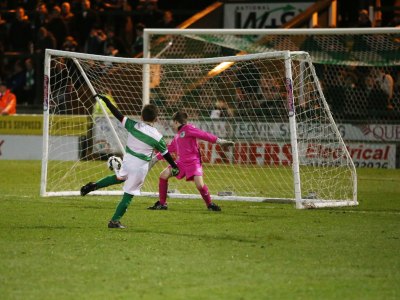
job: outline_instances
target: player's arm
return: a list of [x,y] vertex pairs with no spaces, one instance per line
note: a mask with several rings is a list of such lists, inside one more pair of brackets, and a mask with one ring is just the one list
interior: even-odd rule
[[[176,153],[176,141],[174,138],[169,145],[167,147],[168,151],[171,155],[171,153]],[[163,156],[160,152],[155,155],[157,156],[155,156],[157,160],[162,160],[163,158]]]
[[213,143],[216,143],[222,146],[233,146],[235,142],[227,140],[219,138],[216,136],[210,133],[199,129],[192,126],[188,132],[188,135],[199,139]]
[[[164,157],[161,152],[158,152],[157,154],[153,156],[149,164],[149,170],[159,161],[164,159]],[[171,143],[167,146],[168,152],[171,156],[171,153],[176,153],[176,143],[174,138]]]
[[[173,176],[175,176],[179,174],[179,169],[171,155],[170,152],[169,152],[164,139],[162,138],[158,144],[156,148],[161,154],[164,159],[169,163],[172,168],[171,172]],[[149,163],[153,165],[154,165],[153,160]],[[158,157],[157,160],[158,162]]]
[[[170,165],[172,167],[171,172],[172,176],[175,176],[179,174],[179,169],[171,155],[168,151],[167,152],[162,154],[162,156]],[[154,156],[150,162],[149,165],[149,169],[150,169],[159,161],[157,157],[158,156]]]
[[103,95],[97,94],[99,95],[95,95],[102,100],[104,100],[103,101],[114,116],[116,118],[122,123],[124,117],[122,113],[117,109],[105,95]]

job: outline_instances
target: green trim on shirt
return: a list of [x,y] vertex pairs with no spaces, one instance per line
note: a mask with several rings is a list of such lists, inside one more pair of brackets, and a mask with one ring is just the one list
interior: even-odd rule
[[142,160],[146,161],[150,161],[151,159],[152,158],[144,154],[136,152],[131,149],[127,146],[126,147],[126,152]]

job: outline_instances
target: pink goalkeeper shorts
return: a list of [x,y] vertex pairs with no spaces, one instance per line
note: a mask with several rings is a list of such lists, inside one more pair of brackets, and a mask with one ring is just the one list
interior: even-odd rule
[[175,177],[178,179],[182,179],[186,177],[186,181],[192,181],[194,180],[194,176],[203,176],[203,171],[201,163],[197,162],[191,163],[183,163],[178,161],[176,163],[180,171],[178,175]]

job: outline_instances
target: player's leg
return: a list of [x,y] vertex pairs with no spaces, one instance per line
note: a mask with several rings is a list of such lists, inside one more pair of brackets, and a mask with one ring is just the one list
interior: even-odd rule
[[96,182],[90,182],[85,185],[81,187],[80,192],[81,196],[84,196],[90,192],[98,189],[110,186],[115,184],[119,184],[125,181],[127,177],[127,170],[123,163],[122,167],[118,170],[114,170],[115,174],[107,176],[101,179]]
[[168,208],[166,203],[168,190],[168,181],[171,176],[172,176],[170,167],[166,167],[161,173],[159,179],[159,199],[153,206],[149,207],[148,208],[148,209],[153,210],[165,210]]
[[131,202],[134,195],[140,195],[140,190],[143,184],[148,171],[148,163],[143,161],[136,157],[130,156],[126,161],[124,171],[117,174],[126,178],[123,189],[124,191],[123,197],[117,206],[115,212],[110,221],[108,225],[109,228],[126,228],[119,222],[126,212]]
[[113,216],[108,224],[109,229],[110,228],[126,228],[120,222],[120,220],[127,210],[130,204],[133,197],[133,195],[126,193],[125,192],[121,200],[117,206],[117,207]]
[[196,175],[193,177],[196,187],[200,193],[208,209],[214,211],[220,211],[221,209],[219,206],[212,202],[211,198],[207,185],[204,184],[203,176]]
[[81,196],[84,196],[90,192],[102,188],[112,185],[117,184],[124,182],[124,178],[118,177],[114,174],[114,175],[107,176],[101,179],[96,182],[90,182],[85,185],[81,187],[80,192]]

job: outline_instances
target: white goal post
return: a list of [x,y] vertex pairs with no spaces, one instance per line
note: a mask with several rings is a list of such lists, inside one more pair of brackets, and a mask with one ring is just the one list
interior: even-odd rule
[[[309,208],[357,205],[357,181],[355,168],[345,144],[340,135],[326,102],[309,54],[301,51],[279,51],[226,57],[179,59],[135,58],[121,58],[51,50],[47,50],[45,60],[45,85],[43,151],[41,189],[41,196],[55,196],[78,195],[81,185],[109,175],[105,162],[110,155],[123,155],[126,132],[108,112],[95,95],[104,94],[110,97],[123,114],[134,119],[139,119],[140,111],[144,104],[150,102],[157,105],[161,113],[157,127],[168,140],[173,136],[170,121],[172,113],[179,109],[186,109],[192,123],[221,137],[234,140],[236,144],[232,149],[223,149],[219,146],[199,141],[199,146],[202,156],[206,182],[214,199],[229,200],[295,202],[297,208]],[[200,197],[192,184],[171,179],[169,197],[194,198]],[[149,173],[142,191],[144,196],[157,196],[159,172],[167,165],[159,162]],[[107,189],[95,191],[94,195],[114,195],[122,193],[120,186],[113,186]]]

